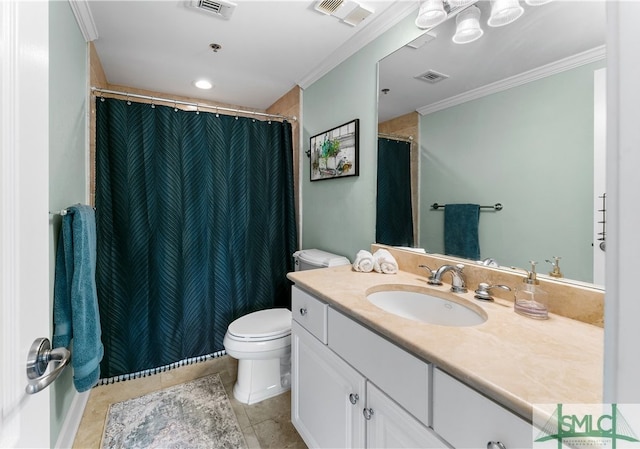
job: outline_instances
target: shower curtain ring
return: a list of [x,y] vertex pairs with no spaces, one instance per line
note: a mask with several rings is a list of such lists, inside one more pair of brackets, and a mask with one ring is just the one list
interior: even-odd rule
[[126,100],[127,105],[131,105],[131,103],[128,93],[127,95]]
[[155,103],[154,105],[155,98],[152,97],[151,100],[151,108],[155,108]]
[[215,109],[216,113],[215,115],[218,119],[219,117],[219,112],[217,107]]
[[177,104],[177,103],[174,99],[174,111],[176,112],[178,111]]
[[199,115],[200,111],[199,110],[199,106],[200,105],[196,104],[196,115]]

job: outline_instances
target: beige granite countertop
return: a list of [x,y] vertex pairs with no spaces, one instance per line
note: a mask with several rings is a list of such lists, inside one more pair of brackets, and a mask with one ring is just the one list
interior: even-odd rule
[[[447,283],[440,287],[428,285],[425,277],[401,271],[394,275],[353,272],[350,265],[314,270],[292,272],[287,275],[296,285],[373,330],[420,358],[433,364],[527,419],[531,421],[535,404],[601,403],[603,384],[603,353],[604,337],[602,328],[560,316],[551,314],[549,320],[535,320],[515,313],[511,302],[498,299],[494,302],[475,301],[471,288],[467,294],[451,294]],[[413,291],[423,291],[460,302],[485,313],[488,319],[480,325],[465,327],[455,327],[426,324],[393,315],[375,306],[366,299],[366,294],[388,288]]]

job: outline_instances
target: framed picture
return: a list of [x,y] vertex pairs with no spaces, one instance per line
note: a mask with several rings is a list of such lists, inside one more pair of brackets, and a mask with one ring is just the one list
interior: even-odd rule
[[359,118],[314,136],[310,140],[310,180],[314,181],[339,178],[353,176],[358,176],[359,140]]

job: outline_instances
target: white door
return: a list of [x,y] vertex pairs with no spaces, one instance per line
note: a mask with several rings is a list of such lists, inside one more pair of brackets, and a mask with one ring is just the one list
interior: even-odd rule
[[49,284],[48,193],[49,104],[48,95],[48,2],[0,1],[0,8],[0,139],[0,408],[0,447],[50,447],[50,394],[48,390],[32,395],[26,394],[26,361],[28,350],[35,339],[41,337],[51,338]]
[[292,324],[292,422],[309,447],[320,448],[363,448],[365,441],[365,421],[362,414],[365,392],[365,379],[356,371],[295,321]]
[[432,448],[445,449],[449,447],[443,442],[429,429],[423,425],[371,383],[367,380],[366,391],[367,396],[366,407],[363,414],[367,420],[366,436],[367,448],[371,449],[384,448],[419,448],[423,449]]

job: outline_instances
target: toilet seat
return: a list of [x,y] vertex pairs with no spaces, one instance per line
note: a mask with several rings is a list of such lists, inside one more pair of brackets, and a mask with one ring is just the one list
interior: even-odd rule
[[243,316],[237,319],[230,324],[227,331],[227,336],[233,340],[242,341],[251,341],[256,342],[273,340],[289,336],[291,332],[291,311],[285,308],[275,308],[257,311]]

